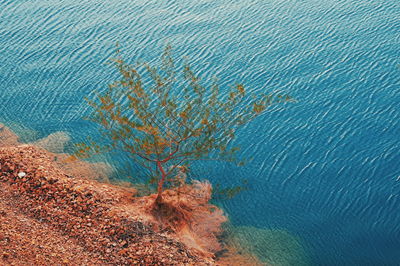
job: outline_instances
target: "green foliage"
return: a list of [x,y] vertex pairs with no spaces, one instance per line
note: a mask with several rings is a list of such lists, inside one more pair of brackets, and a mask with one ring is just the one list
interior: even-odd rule
[[152,176],[161,176],[161,189],[166,178],[174,172],[178,166],[188,166],[192,160],[215,160],[234,161],[239,148],[231,145],[238,128],[251,121],[272,105],[293,100],[290,96],[274,93],[254,96],[246,94],[246,90],[242,84],[237,84],[228,89],[221,90],[216,82],[210,86],[205,86],[187,63],[183,65],[180,75],[177,73],[171,53],[171,47],[167,46],[161,58],[161,65],[158,67],[145,63],[130,65],[124,61],[118,48],[115,57],[111,61],[120,74],[120,79],[110,84],[105,92],[96,94],[95,99],[87,99],[88,104],[93,108],[93,112],[89,119],[101,126],[101,133],[107,141],[106,145],[101,146],[92,141],[78,145],[77,157],[84,157],[90,154],[119,149],[127,152],[134,161],[155,174]]
[[248,190],[248,180],[243,180],[241,185],[234,186],[228,187],[224,186],[220,184],[216,184],[213,189],[213,198],[216,199],[225,200],[234,198],[236,195],[243,191]]

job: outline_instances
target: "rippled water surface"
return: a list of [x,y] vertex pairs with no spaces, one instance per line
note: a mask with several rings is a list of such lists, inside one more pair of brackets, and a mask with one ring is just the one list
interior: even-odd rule
[[[242,1],[222,0],[175,1],[131,0],[76,1],[68,0],[0,0],[0,121],[12,127],[27,138],[38,138],[57,131],[67,131],[76,140],[94,132],[92,127],[80,119],[88,110],[82,98],[96,89],[101,90],[116,76],[112,68],[104,64],[113,53],[117,40],[121,43],[126,55],[133,59],[155,60],[167,43],[171,44],[177,57],[187,56],[203,77],[218,76],[223,85],[241,81],[253,92],[264,92],[274,88],[284,90],[297,98],[298,103],[283,106],[259,118],[240,132],[237,142],[242,145],[244,156],[254,157],[253,163],[241,168],[227,164],[209,164],[198,167],[192,172],[195,176],[234,185],[244,178],[249,180],[251,189],[223,204],[234,224],[245,228],[258,227],[253,232],[267,232],[257,243],[277,242],[264,252],[272,252],[280,244],[291,249],[301,243],[307,262],[313,265],[400,265],[400,60],[400,2],[396,0],[336,0],[316,1],[246,0]],[[295,264],[293,259],[285,261],[277,259],[276,265]],[[283,237],[277,237],[268,232],[285,232]]]

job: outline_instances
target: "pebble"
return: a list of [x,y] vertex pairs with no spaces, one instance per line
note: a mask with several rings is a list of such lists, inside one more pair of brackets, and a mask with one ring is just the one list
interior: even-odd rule
[[26,176],[26,173],[24,172],[19,172],[18,175],[19,178],[22,178]]
[[[173,264],[168,262],[174,261],[176,265],[183,265],[187,258],[175,251],[175,241],[170,240],[165,236],[144,227],[141,222],[135,222],[133,218],[122,217],[125,208],[116,208],[114,213],[108,212],[111,203],[115,205],[114,192],[106,186],[100,187],[96,183],[89,188],[84,185],[89,183],[80,179],[69,179],[63,178],[63,173],[57,171],[49,165],[39,167],[35,154],[25,154],[17,150],[19,157],[15,155],[9,159],[0,153],[0,160],[2,168],[7,162],[7,173],[15,170],[10,176],[17,191],[23,195],[25,200],[23,204],[29,209],[37,220],[42,223],[55,225],[71,237],[87,244],[87,250],[91,252],[97,252],[101,255],[97,259],[113,262],[119,260],[118,265],[132,265],[136,262],[142,265],[160,265]],[[15,166],[14,161],[21,162],[29,161],[29,168],[22,165]],[[194,257],[190,262],[199,261],[198,265],[206,265],[201,258]],[[0,217],[7,216],[7,213],[0,211]],[[65,264],[73,264],[73,261],[64,260]],[[45,247],[35,245],[46,253]],[[0,247],[0,266],[3,252]],[[26,179],[28,173],[31,178]],[[132,228],[136,230],[129,233]],[[14,180],[16,174],[18,180]],[[48,175],[52,178],[44,178]],[[87,211],[92,209],[96,211]]]

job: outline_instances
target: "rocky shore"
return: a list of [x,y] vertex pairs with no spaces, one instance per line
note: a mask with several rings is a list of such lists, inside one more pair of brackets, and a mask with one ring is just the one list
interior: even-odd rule
[[[190,250],[182,243],[177,241],[166,232],[155,232],[150,225],[138,218],[138,213],[134,218],[126,212],[116,207],[129,197],[133,198],[133,194],[110,185],[104,185],[94,181],[77,179],[65,174],[54,166],[46,155],[46,151],[31,146],[21,146],[0,149],[0,153],[2,204],[6,206],[1,212],[2,219],[6,219],[9,215],[13,215],[10,208],[18,211],[14,214],[32,219],[59,235],[67,236],[75,246],[83,248],[85,252],[89,252],[91,256],[65,256],[61,253],[44,257],[41,251],[37,262],[34,258],[33,264],[68,263],[76,265],[92,265],[96,264],[125,265],[135,264],[140,265],[209,265],[212,260],[206,260],[199,255],[197,250]],[[11,263],[14,258],[17,265],[23,254],[14,254],[19,250],[31,255],[32,250],[22,250],[14,236],[10,237],[6,229],[1,222],[0,237],[3,263]],[[49,237],[47,230],[42,232],[37,232],[37,238],[31,240],[39,240],[43,237]],[[26,232],[22,231],[17,234],[26,238]],[[61,260],[57,261],[58,256]]]
[[224,248],[217,239],[221,231],[221,224],[227,220],[220,209],[208,203],[211,197],[211,186],[207,183],[198,183],[182,187],[179,192],[170,190],[165,191],[164,199],[172,208],[172,213],[160,215],[151,210],[155,195],[138,197],[134,188],[123,187],[94,180],[102,178],[101,166],[85,162],[67,161],[67,155],[50,152],[36,145],[22,145],[11,131],[2,125],[0,137],[0,265],[255,265],[244,257],[229,251],[230,257],[222,256],[219,260],[214,254],[223,254]]

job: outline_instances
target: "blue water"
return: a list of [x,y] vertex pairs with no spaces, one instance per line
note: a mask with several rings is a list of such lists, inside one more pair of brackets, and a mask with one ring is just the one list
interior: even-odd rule
[[234,224],[287,231],[300,239],[312,265],[400,265],[400,33],[400,0],[302,0],[187,1],[124,0],[82,1],[64,0],[0,0],[0,122],[23,125],[39,132],[38,137],[57,131],[68,131],[76,141],[93,132],[95,128],[80,119],[88,110],[82,98],[95,90],[102,90],[115,76],[115,70],[104,64],[113,53],[116,41],[120,42],[127,57],[154,61],[168,42],[173,45],[175,57],[188,56],[195,69],[199,70],[202,77],[218,76],[222,85],[242,81],[252,92],[265,92],[271,89],[281,89],[295,97],[299,103],[282,106],[258,119],[240,132],[237,141],[243,148],[243,156],[254,157],[253,163],[241,168],[227,164],[207,164],[192,171],[194,176],[234,185],[245,177],[250,181],[250,190],[223,204]]

